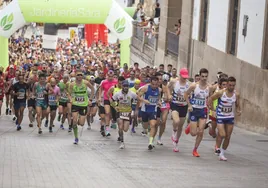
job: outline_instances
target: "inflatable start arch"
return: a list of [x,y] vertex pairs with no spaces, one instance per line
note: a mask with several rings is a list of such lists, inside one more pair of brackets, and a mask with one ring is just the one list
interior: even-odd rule
[[[131,39],[132,33],[132,18],[128,14],[118,3],[113,0],[14,0],[2,10],[0,12],[0,36],[3,37],[8,38],[19,29],[27,23],[31,22],[48,23],[61,23],[84,24],[105,24],[108,29],[114,34],[116,35],[118,39],[122,41]],[[4,55],[2,49],[7,49],[7,42],[2,39],[0,41],[1,48],[0,49],[0,56],[1,56]],[[2,60],[1,65],[4,64]],[[0,61],[2,58],[0,57]]]

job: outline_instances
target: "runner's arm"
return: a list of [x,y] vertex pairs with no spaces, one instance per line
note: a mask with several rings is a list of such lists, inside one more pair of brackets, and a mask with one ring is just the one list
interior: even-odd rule
[[192,84],[191,84],[187,91],[184,93],[184,97],[189,107],[190,105],[191,107],[189,96],[194,90],[196,86],[196,84],[194,83]]
[[212,105],[213,101],[218,99],[219,98],[223,95],[223,90],[221,90],[215,93],[211,96],[208,98],[208,106],[211,110],[213,106],[213,103]]
[[142,103],[143,102],[147,104],[151,103],[149,101],[144,99],[143,96],[147,91],[148,89],[148,85],[143,87],[139,90],[138,95],[138,101],[140,101]]
[[91,102],[93,98],[95,93],[95,89],[91,83],[87,81],[86,80],[86,84],[91,90],[91,94],[89,99]]
[[107,98],[109,99],[110,102],[112,98],[110,97],[111,95],[114,91],[114,87],[112,87],[108,90],[107,94]]

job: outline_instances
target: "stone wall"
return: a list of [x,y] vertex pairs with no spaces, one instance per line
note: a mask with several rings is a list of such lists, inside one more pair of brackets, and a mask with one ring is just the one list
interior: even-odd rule
[[209,71],[209,80],[212,81],[216,80],[216,75],[219,70],[226,73],[230,76],[234,76],[237,80],[237,86],[236,88],[239,92],[241,96],[241,101],[242,113],[241,117],[237,119],[237,126],[256,132],[263,134],[268,134],[268,107],[268,87],[267,89],[268,81],[268,71],[257,67],[250,64],[242,61],[232,55],[224,53],[209,46],[206,43],[194,40],[193,42],[192,61],[192,69],[190,70],[192,74],[198,73],[201,68],[207,68]]

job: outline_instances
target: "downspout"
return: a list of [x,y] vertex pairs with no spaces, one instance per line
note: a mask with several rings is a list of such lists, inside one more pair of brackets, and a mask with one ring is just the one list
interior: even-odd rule
[[193,54],[194,50],[194,42],[192,38],[193,21],[193,17],[194,5],[194,0],[191,0],[191,16],[190,27],[189,40],[190,38],[189,43],[189,51],[187,61],[187,67],[190,73],[190,76],[194,75],[193,74],[193,62],[194,52]]

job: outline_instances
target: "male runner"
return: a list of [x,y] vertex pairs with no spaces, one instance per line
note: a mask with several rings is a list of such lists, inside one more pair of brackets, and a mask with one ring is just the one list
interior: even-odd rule
[[40,72],[39,78],[39,82],[35,83],[33,90],[34,91],[34,95],[36,99],[36,109],[37,117],[36,117],[38,129],[38,133],[41,134],[42,134],[42,130],[41,126],[42,120],[46,117],[47,113],[48,101],[48,95],[47,97],[48,92],[46,89],[46,78],[45,74],[41,73]]
[[34,86],[37,81],[38,83],[38,79],[37,72],[36,70],[32,70],[32,76],[31,74],[28,80],[28,84],[29,96],[27,101],[28,111],[29,122],[30,121],[29,127],[33,127],[33,122],[35,121],[36,109],[35,107],[36,103],[34,92]]
[[10,65],[8,70],[6,71],[4,79],[5,81],[5,86],[6,102],[6,115],[11,115],[11,107],[9,108],[10,103],[11,105],[11,100],[12,98],[10,96],[10,89],[12,85],[11,80],[12,79],[15,77],[15,73],[14,66],[12,65]]
[[[58,106],[59,113],[58,116],[58,121],[61,121],[61,125],[60,128],[63,129],[64,129],[64,124],[67,117],[68,111],[68,107],[67,105],[69,101],[68,94],[69,80],[69,76],[68,74],[64,74],[62,81],[58,83],[58,86],[60,89],[59,108]],[[71,125],[70,127],[71,124],[69,119],[68,121],[69,123],[69,133],[72,129]]]
[[24,110],[26,106],[26,100],[28,96],[28,86],[24,81],[24,77],[21,73],[19,76],[19,82],[15,83],[12,87],[12,96],[14,96],[14,105],[15,115],[17,119],[17,129],[18,131],[21,130],[21,123],[23,119],[23,116]]
[[[78,144],[79,141],[78,136],[78,129],[77,125],[84,126],[85,121],[87,112],[87,107],[92,101],[95,92],[94,88],[91,83],[85,80],[83,80],[83,74],[81,70],[76,70],[76,77],[75,82],[71,83],[70,86],[69,97],[72,104],[72,109],[73,127],[74,135],[75,139],[74,144]],[[88,97],[87,88],[88,86],[91,90],[91,94],[90,98]]]
[[[200,157],[199,152],[198,154],[197,150],[203,138],[203,135],[207,117],[207,99],[209,96],[211,90],[212,90],[210,85],[209,85],[207,81],[208,77],[208,70],[204,68],[202,68],[199,73],[200,73],[200,82],[191,84],[187,91],[184,93],[184,97],[188,105],[188,110],[190,113],[190,126],[187,127],[185,131],[187,135],[187,133],[191,132],[191,135],[196,137],[195,145],[193,151],[193,156],[198,157]],[[190,102],[189,97],[192,92],[192,97]]]
[[188,105],[184,97],[185,90],[186,92],[190,86],[190,82],[186,80],[189,78],[188,70],[186,68],[182,68],[180,71],[180,76],[178,80],[172,80],[169,84],[169,89],[172,96],[171,108],[172,112],[173,126],[173,133],[171,138],[173,143],[174,148],[173,149],[174,152],[179,152],[178,145],[179,140],[182,132],[182,128],[184,124],[186,117],[188,109]]
[[[47,84],[46,88],[48,91],[48,105],[47,114],[50,114],[50,119],[49,132],[51,133],[53,132],[52,127],[54,127],[54,120],[56,116],[56,112],[58,107],[58,103],[60,95],[60,89],[57,85],[56,83],[56,79],[55,78],[51,78],[50,81],[51,82]],[[60,128],[63,129],[64,129],[62,125]]]
[[211,107],[213,101],[218,99],[218,104],[216,112],[217,116],[217,121],[218,135],[219,135],[216,140],[216,147],[219,147],[215,150],[220,150],[219,156],[219,160],[223,161],[227,161],[227,159],[224,155],[226,149],[228,148],[234,124],[235,112],[236,110],[236,115],[239,116],[241,115],[240,101],[240,97],[239,93],[235,90],[236,80],[234,77],[229,77],[227,82],[227,86],[226,89],[220,90],[219,92],[215,93],[210,97],[208,102],[210,107]]
[[156,128],[157,122],[157,106],[161,107],[161,92],[162,90],[158,87],[159,85],[159,80],[158,78],[153,76],[152,78],[151,76],[151,83],[142,87],[138,93],[138,98],[142,105],[141,109],[142,113],[142,117],[143,125],[144,129],[148,129],[148,124],[150,127],[150,134],[149,141],[148,150],[152,150],[154,147],[153,143],[155,135],[156,135],[157,131],[157,126]]
[[122,132],[127,132],[129,128],[131,116],[132,106],[131,106],[133,99],[134,101],[137,97],[137,95],[133,92],[129,90],[129,84],[127,80],[124,80],[122,84],[123,89],[119,91],[114,94],[112,98],[113,101],[117,101],[118,102],[118,106],[114,108],[116,108],[117,112],[119,112],[118,125],[119,129],[118,132],[119,136],[118,141],[121,141],[120,149],[124,149],[125,147],[123,134],[125,134]]
[[[91,105],[88,106],[87,120],[88,126],[88,130],[92,129],[91,128],[91,124],[94,122],[94,118],[96,114],[98,109],[96,105],[96,94],[98,90],[98,87],[96,83],[95,82],[95,77],[90,75],[88,80],[94,88],[95,92],[93,97]],[[90,88],[86,88],[88,89],[88,94],[90,98],[91,92]]]
[[[114,72],[113,70],[109,70],[107,75],[107,79],[102,81],[100,85],[99,92],[98,97],[99,95],[99,99],[98,100],[100,104],[102,94],[104,98],[105,120],[106,127],[105,132],[106,137],[111,135],[109,131],[110,120],[111,110],[110,106],[110,102],[108,98],[107,94],[110,88],[116,85],[118,80],[114,79]],[[100,127],[103,128],[104,130],[104,127]]]
[[[137,121],[139,106],[137,105],[138,101],[137,99],[136,99],[132,101],[132,112],[131,116],[132,124],[132,130],[131,128],[132,133],[136,133],[135,128],[135,126],[138,126],[138,119]],[[135,93],[136,95],[140,87],[140,80],[136,79],[134,86],[135,87],[131,87],[130,90],[131,91]]]

